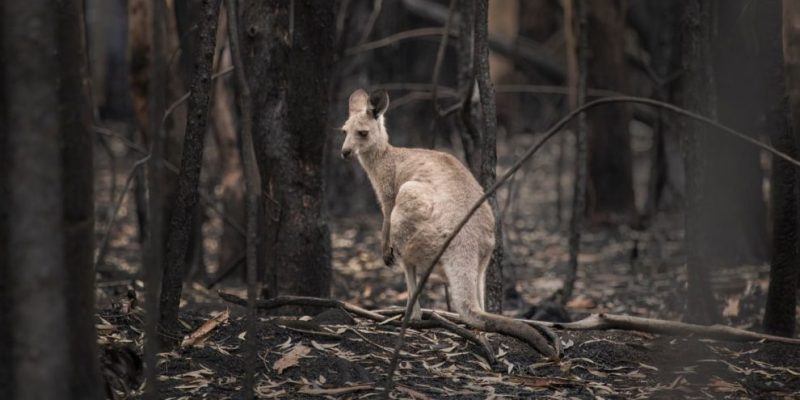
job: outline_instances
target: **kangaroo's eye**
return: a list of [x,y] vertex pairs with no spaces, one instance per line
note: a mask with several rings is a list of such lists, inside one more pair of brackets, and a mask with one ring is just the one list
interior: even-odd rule
[[360,137],[365,138],[368,136],[368,131],[364,130],[361,130],[357,131],[357,133]]

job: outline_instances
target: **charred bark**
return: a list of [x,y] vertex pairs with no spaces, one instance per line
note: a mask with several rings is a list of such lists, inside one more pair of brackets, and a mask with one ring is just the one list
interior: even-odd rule
[[58,36],[60,75],[59,99],[60,105],[61,145],[64,239],[64,264],[66,268],[66,306],[70,313],[67,333],[70,349],[70,363],[80,364],[81,368],[70,368],[70,374],[66,379],[69,383],[69,393],[72,398],[89,399],[101,399],[99,362],[94,319],[94,277],[94,189],[93,152],[94,136],[90,128],[90,111],[86,51],[84,41],[83,0],[63,0],[58,2]]
[[146,387],[144,395],[145,400],[156,400],[158,391],[157,354],[159,349],[158,326],[158,294],[161,278],[160,270],[163,259],[163,247],[164,199],[162,195],[165,189],[164,178],[164,132],[161,121],[165,112],[166,72],[166,62],[164,52],[165,23],[162,17],[165,13],[163,0],[153,0],[149,3],[139,2],[156,16],[147,18],[139,27],[144,33],[136,29],[132,31],[145,36],[149,42],[146,67],[150,71],[146,80],[149,89],[147,93],[145,118],[146,126],[143,130],[151,138],[150,155],[147,173],[147,186],[149,193],[147,208],[147,234],[141,270],[145,284],[145,336],[143,348],[145,368],[145,380],[149,383]]
[[[480,94],[481,114],[481,137],[480,148],[481,158],[479,182],[486,191],[495,184],[496,177],[497,152],[496,139],[497,122],[494,87],[490,79],[489,64],[488,25],[488,0],[479,0],[476,5],[475,12],[474,45],[474,72]],[[490,312],[498,313],[502,310],[503,290],[503,226],[499,213],[496,196],[494,194],[488,199],[495,217],[495,247],[486,277],[486,309]]]
[[251,0],[245,2],[241,12],[243,57],[255,110],[262,110],[253,116],[254,141],[262,183],[265,234],[262,254],[267,261],[266,280],[269,296],[283,294],[327,296],[330,289],[330,240],[324,204],[324,189],[321,169],[327,133],[328,87],[334,36],[334,3],[316,4],[307,0],[294,1],[293,28],[290,32],[290,1],[266,2]]
[[[764,329],[767,333],[791,337],[795,334],[798,279],[800,275],[798,245],[798,211],[798,173],[795,167],[780,159],[774,157],[771,187],[773,238],[769,288],[763,323]],[[772,61],[768,82],[774,91],[770,93],[775,105],[772,113],[767,115],[772,134],[771,138],[775,147],[793,157],[798,154],[798,129],[800,98],[800,14],[800,4],[793,1],[783,1],[782,18],[783,23],[782,42],[779,35],[781,4],[776,0],[767,1],[768,19],[761,25],[774,31],[762,40],[768,50],[767,59]],[[788,93],[788,100],[782,101],[784,93]]]
[[164,259],[160,304],[160,325],[168,334],[163,336],[165,343],[174,344],[173,338],[179,337],[178,311],[186,265],[193,229],[193,222],[199,198],[198,188],[202,164],[204,145],[204,138],[207,128],[211,96],[211,81],[220,0],[203,0],[202,5],[202,21],[198,21],[198,45],[196,51],[192,56],[192,74],[190,79],[189,118],[185,136],[176,196],[173,204],[166,244],[166,255]]
[[[576,130],[575,167],[574,171],[572,203],[569,227],[569,257],[567,273],[564,281],[562,301],[566,303],[572,296],[579,266],[578,257],[580,252],[581,230],[586,203],[588,151],[587,113],[581,113],[575,125]],[[588,59],[588,24],[587,17],[590,6],[585,0],[566,0],[574,4],[573,11],[574,17],[577,21],[577,48],[571,49],[575,54],[577,74],[575,85],[575,101],[571,108],[580,107],[586,102],[588,73],[587,63]],[[570,25],[567,29],[573,29]]]
[[457,39],[458,56],[457,69],[458,90],[461,97],[462,105],[457,122],[466,164],[477,180],[480,176],[481,156],[479,149],[481,141],[481,135],[475,123],[474,115],[475,108],[472,97],[475,84],[475,70],[474,66],[475,50],[474,40],[475,20],[475,2],[471,0],[461,0],[459,7],[460,16],[458,26],[459,35]]
[[[686,176],[685,245],[687,255],[688,293],[686,318],[691,322],[706,324],[717,321],[720,312],[716,309],[710,283],[710,274],[706,247],[712,238],[708,237],[708,224],[710,223],[707,212],[709,207],[707,189],[709,179],[707,161],[702,152],[709,145],[711,132],[696,121],[688,121],[684,129],[683,142],[683,154]],[[684,8],[684,22],[682,42],[682,54],[684,73],[680,83],[680,99],[686,109],[712,118],[716,118],[716,98],[711,49],[713,22],[713,3],[701,0],[686,1]]]
[[[240,153],[236,127],[236,117],[228,87],[223,79],[217,79],[214,84],[212,118],[214,138],[218,151],[218,161],[220,165],[220,175],[221,201],[226,214],[240,226],[245,226],[245,187]],[[219,264],[221,268],[233,262],[245,252],[245,241],[241,233],[229,224],[225,224],[220,242]],[[217,44],[215,70],[217,74],[231,66],[231,59],[230,48],[225,45],[228,41],[227,8],[221,14],[216,38]]]
[[[604,223],[628,222],[635,220],[636,210],[633,188],[632,167],[632,153],[628,128],[631,118],[631,113],[628,105],[620,104],[588,112],[587,118],[588,128],[589,167],[588,213],[593,222]],[[588,39],[591,52],[588,59],[588,87],[614,90],[623,93],[627,93],[627,66],[625,60],[625,20],[627,0],[600,0],[592,2],[588,11]]]
[[[703,245],[707,246],[711,263],[722,265],[749,263],[760,263],[766,260],[768,252],[766,209],[763,188],[763,173],[761,167],[759,151],[745,142],[726,135],[711,135],[711,140],[703,147],[702,154],[709,159],[707,166],[708,179],[706,189],[709,203],[715,206],[706,210],[710,221],[706,227],[710,241]],[[755,77],[761,76],[764,66],[763,51],[770,43],[758,39],[758,14],[766,8],[760,2],[757,8],[748,0],[733,0],[715,3],[715,27],[712,46],[719,122],[755,137],[761,130],[765,107],[762,91],[766,82]]]
[[71,376],[67,335],[57,334],[68,330],[67,305],[64,300],[65,280],[61,173],[59,105],[58,10],[51,2],[40,0],[10,0],[2,2],[2,54],[13,57],[14,62],[3,63],[3,82],[7,143],[3,150],[7,159],[8,216],[7,221],[7,260],[9,267],[9,294],[11,298],[12,359],[15,397],[21,399],[58,399],[70,390],[66,376]]
[[[11,300],[9,283],[10,273],[8,262],[8,246],[7,223],[9,210],[7,176],[9,166],[8,161],[9,155],[7,151],[8,147],[6,108],[8,103],[6,99],[5,76],[6,55],[4,38],[6,34],[4,28],[0,26],[0,398],[14,398],[12,352],[13,346],[10,316],[11,310]],[[7,21],[4,17],[5,9],[0,5],[0,21]]]
[[258,200],[260,192],[260,180],[255,157],[252,133],[252,99],[244,68],[240,50],[238,14],[235,0],[225,0],[229,33],[231,58],[235,67],[237,95],[237,103],[241,112],[242,164],[246,181],[246,220],[247,224],[246,243],[247,318],[247,339],[245,347],[246,353],[245,357],[246,371],[243,389],[243,397],[250,400],[254,395],[254,386],[256,378],[257,353],[256,310],[255,306],[257,295],[257,270],[258,262],[257,258],[258,208]]

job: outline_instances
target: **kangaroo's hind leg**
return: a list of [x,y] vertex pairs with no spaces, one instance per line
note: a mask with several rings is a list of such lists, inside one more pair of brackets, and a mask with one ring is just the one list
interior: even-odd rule
[[[405,273],[408,295],[408,302],[410,302],[412,298],[413,294],[417,289],[417,282],[416,267],[414,264],[406,263],[401,263]],[[422,316],[419,300],[419,298],[413,306],[411,314],[411,320],[420,320]]]
[[[399,255],[399,260],[404,270],[408,290],[409,302],[417,286],[417,278],[416,271],[417,267],[426,268],[433,241],[436,237],[436,231],[429,221],[433,207],[431,200],[433,193],[428,185],[414,181],[409,181],[401,186],[395,200],[396,204],[390,216],[391,222],[390,241]],[[421,310],[418,301],[412,307],[411,319],[421,319]]]

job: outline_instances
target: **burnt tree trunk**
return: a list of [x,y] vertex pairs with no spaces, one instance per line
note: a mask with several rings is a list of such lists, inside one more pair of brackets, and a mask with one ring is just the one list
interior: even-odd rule
[[[773,236],[770,282],[763,324],[766,333],[792,337],[795,333],[798,280],[800,273],[798,250],[798,178],[798,172],[794,166],[779,158],[773,156],[773,168],[771,185]],[[783,1],[782,20],[782,38],[783,48],[778,47],[781,43],[778,20],[781,12],[780,1],[770,0],[768,8],[772,24],[764,23],[767,28],[772,28],[776,31],[762,40],[769,51],[768,58],[773,64],[768,77],[773,79],[769,82],[776,89],[771,96],[775,103],[773,112],[768,115],[772,134],[773,145],[779,150],[793,157],[797,156],[798,135],[800,119],[800,4],[792,0]],[[782,100],[784,93],[788,93],[788,104]],[[780,73],[785,71],[785,77]]]
[[[710,206],[707,191],[709,176],[707,170],[708,161],[702,152],[708,145],[714,132],[695,121],[687,121],[684,129],[683,142],[683,153],[686,175],[685,245],[687,256],[688,292],[686,317],[690,322],[706,324],[716,321],[719,317],[711,290],[706,246],[710,240],[707,227],[710,222],[707,211]],[[682,51],[684,74],[680,84],[680,99],[686,109],[712,118],[716,118],[716,98],[711,49],[713,22],[713,3],[703,0],[690,0],[685,3]]]
[[475,2],[471,0],[461,0],[459,7],[460,16],[458,26],[459,35],[457,39],[458,56],[457,67],[457,80],[459,93],[463,105],[456,123],[458,127],[464,154],[464,161],[477,180],[480,176],[481,158],[480,146],[481,140],[480,132],[475,124],[474,115],[475,107],[472,100],[472,96],[475,84],[475,70],[474,66],[475,50],[474,40],[475,26]]
[[2,3],[2,54],[13,58],[14,62],[3,63],[3,81],[7,144],[3,149],[8,168],[7,262],[9,266],[9,292],[11,299],[12,358],[15,397],[21,399],[53,399],[62,397],[70,390],[66,377],[71,376],[69,359],[68,336],[60,333],[68,332],[67,305],[64,300],[65,282],[61,173],[59,104],[58,9],[48,0],[7,0]]
[[[636,28],[651,58],[651,62],[656,78],[653,97],[669,103],[675,103],[675,82],[673,78],[680,69],[679,33],[682,6],[678,0],[650,0],[632,5],[629,14],[629,20]],[[650,153],[650,170],[646,198],[643,213],[646,218],[653,218],[662,206],[670,206],[676,201],[682,201],[682,175],[679,151],[679,132],[674,116],[663,110],[658,110],[653,129],[653,143]]]
[[[220,165],[220,176],[221,200],[225,213],[241,227],[245,226],[245,187],[236,126],[236,115],[225,79],[219,78],[214,83],[212,118],[214,137],[218,150],[218,161]],[[220,268],[224,268],[241,256],[245,250],[245,239],[240,232],[229,224],[224,224],[222,237],[220,241],[219,264]],[[216,41],[217,41],[215,74],[231,66],[230,48],[225,45],[228,41],[227,9],[221,12]]]
[[[154,58],[153,47],[158,47],[164,62],[173,61],[173,56],[178,55],[181,46],[178,42],[179,36],[173,8],[168,7],[172,2],[159,1],[159,11],[154,11],[155,3],[151,0],[128,0],[128,56],[130,89],[135,126],[138,130],[144,146],[152,149],[155,143],[152,131],[153,124],[157,123],[163,131],[160,136],[163,159],[175,165],[179,165],[182,148],[182,141],[187,122],[187,117],[185,105],[175,107],[166,115],[166,110],[185,94],[185,89],[177,68],[167,67],[163,82],[159,86],[166,89],[163,110],[158,121],[149,121],[150,105],[152,88],[158,85],[152,81],[151,71]],[[164,208],[161,212],[164,218],[157,218],[165,225],[161,229],[166,230],[170,221],[172,201],[177,187],[177,176],[172,171],[162,170],[162,177],[158,178],[165,185],[157,192],[162,199],[157,200]],[[142,204],[146,198],[145,194],[151,192],[146,184],[144,173],[136,175],[136,203],[140,233],[150,231],[147,222],[152,218],[148,215],[149,205]],[[156,45],[152,44],[153,23],[162,24],[164,31],[160,36],[162,41]]]
[[[147,134],[150,138],[150,156],[147,173],[147,188],[149,192],[147,208],[147,232],[141,272],[145,283],[145,335],[143,348],[146,386],[144,396],[145,400],[156,400],[158,391],[157,353],[159,348],[158,328],[158,294],[161,278],[160,270],[163,261],[164,213],[164,199],[163,194],[165,189],[164,176],[164,130],[161,122],[165,112],[166,75],[167,71],[164,49],[165,27],[164,20],[165,6],[163,0],[153,0],[146,3],[142,1],[137,3],[157,17],[145,18],[145,22],[131,32],[145,37],[149,43],[149,53],[140,54],[136,57],[148,57],[144,65],[149,72],[145,81],[147,86],[144,120]],[[139,63],[131,60],[133,67]],[[139,71],[142,75],[147,72]],[[145,61],[134,58],[140,62]]]
[[202,17],[198,22],[197,37],[197,46],[192,57],[192,73],[189,84],[191,94],[188,100],[188,122],[185,136],[176,196],[173,204],[169,227],[167,232],[166,253],[164,260],[160,304],[160,326],[169,334],[162,336],[165,342],[175,345],[180,328],[177,318],[187,258],[193,231],[193,222],[199,198],[198,188],[203,159],[204,137],[207,129],[211,95],[211,80],[220,0],[202,0]]
[[[598,223],[631,222],[635,220],[636,212],[632,173],[632,154],[629,129],[631,114],[628,106],[623,104],[609,106],[588,112],[587,119],[588,127],[589,169],[588,206],[587,210],[592,221]],[[625,61],[625,21],[627,0],[598,0],[592,2],[588,11],[588,37],[590,52],[588,60],[588,86],[597,89],[607,89],[627,93],[627,65]]]
[[[584,215],[588,175],[588,150],[587,113],[581,113],[575,125],[576,133],[575,162],[572,203],[569,227],[569,257],[567,273],[564,281],[562,302],[567,303],[571,298],[573,293],[579,265],[578,258],[580,252],[581,230]],[[573,19],[577,19],[577,24],[565,27],[565,29],[577,29],[576,47],[568,50],[575,53],[576,75],[574,102],[570,108],[580,107],[586,102],[588,73],[587,63],[588,59],[588,26],[587,16],[590,6],[585,0],[565,0],[572,3],[572,8]]]
[[[766,261],[768,240],[765,203],[763,189],[763,176],[758,149],[742,140],[726,135],[712,134],[711,139],[701,153],[708,158],[706,196],[715,206],[706,210],[710,221],[706,227],[710,241],[705,243],[712,265],[722,265],[748,263],[759,263]],[[769,43],[757,40],[757,13],[764,9],[761,1],[756,8],[749,0],[727,0],[723,2],[715,2],[716,18],[712,46],[719,121],[725,125],[755,137],[760,132],[764,107],[761,93],[765,81],[755,78],[762,73],[763,59],[760,53]]]
[[69,383],[70,397],[78,399],[97,399],[101,398],[99,364],[94,318],[94,194],[93,151],[94,137],[90,127],[90,111],[86,52],[84,43],[83,18],[84,2],[80,0],[60,0],[58,4],[58,36],[60,75],[59,100],[60,104],[61,146],[64,236],[64,262],[66,269],[66,306],[70,313],[67,335],[70,348],[70,362],[82,366],[78,368],[70,368],[70,375],[65,378]]
[[[330,290],[330,237],[325,210],[322,166],[326,136],[330,133],[327,124],[329,79],[335,30],[334,2],[317,3],[307,0],[266,2],[250,0],[245,1],[241,13],[243,58],[256,112],[253,117],[254,142],[262,181],[265,232],[262,253],[267,262],[265,279],[269,296],[288,294],[327,297]],[[294,10],[290,11],[290,4],[294,4]]]
[[[481,116],[481,139],[479,148],[481,157],[479,181],[484,190],[488,190],[496,182],[496,166],[497,162],[496,143],[497,122],[494,87],[490,79],[489,62],[488,27],[488,0],[479,0],[476,5],[475,12],[474,45],[474,74],[477,81],[480,94]],[[486,277],[486,311],[498,313],[502,310],[503,290],[503,225],[498,210],[496,195],[492,194],[488,200],[495,218],[495,247]]]
[[257,269],[258,263],[257,259],[258,209],[258,200],[260,193],[260,179],[256,163],[252,134],[252,99],[243,64],[241,54],[239,21],[236,0],[225,0],[231,59],[235,67],[237,96],[237,103],[241,112],[242,165],[246,182],[246,270],[247,292],[247,337],[245,347],[245,374],[243,389],[243,397],[251,400],[254,396],[254,386],[256,378],[257,356],[257,318],[255,305],[257,296]]
[[[0,398],[14,398],[13,384],[12,351],[12,334],[10,321],[11,303],[9,280],[7,220],[8,220],[8,195],[7,174],[9,166],[7,149],[8,144],[6,119],[6,111],[7,105],[5,83],[5,68],[7,57],[4,38],[6,34],[5,29],[0,25]],[[0,20],[5,24],[5,7],[0,6]]]

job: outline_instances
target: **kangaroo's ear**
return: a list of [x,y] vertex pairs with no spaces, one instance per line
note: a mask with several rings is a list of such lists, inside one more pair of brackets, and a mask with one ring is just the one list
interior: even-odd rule
[[369,97],[366,91],[362,89],[358,89],[351,94],[349,98],[349,112],[351,115],[361,113],[367,112],[369,103]]
[[387,92],[383,89],[379,89],[372,92],[369,97],[370,109],[371,115],[376,119],[385,113],[388,108],[389,104],[389,97]]

